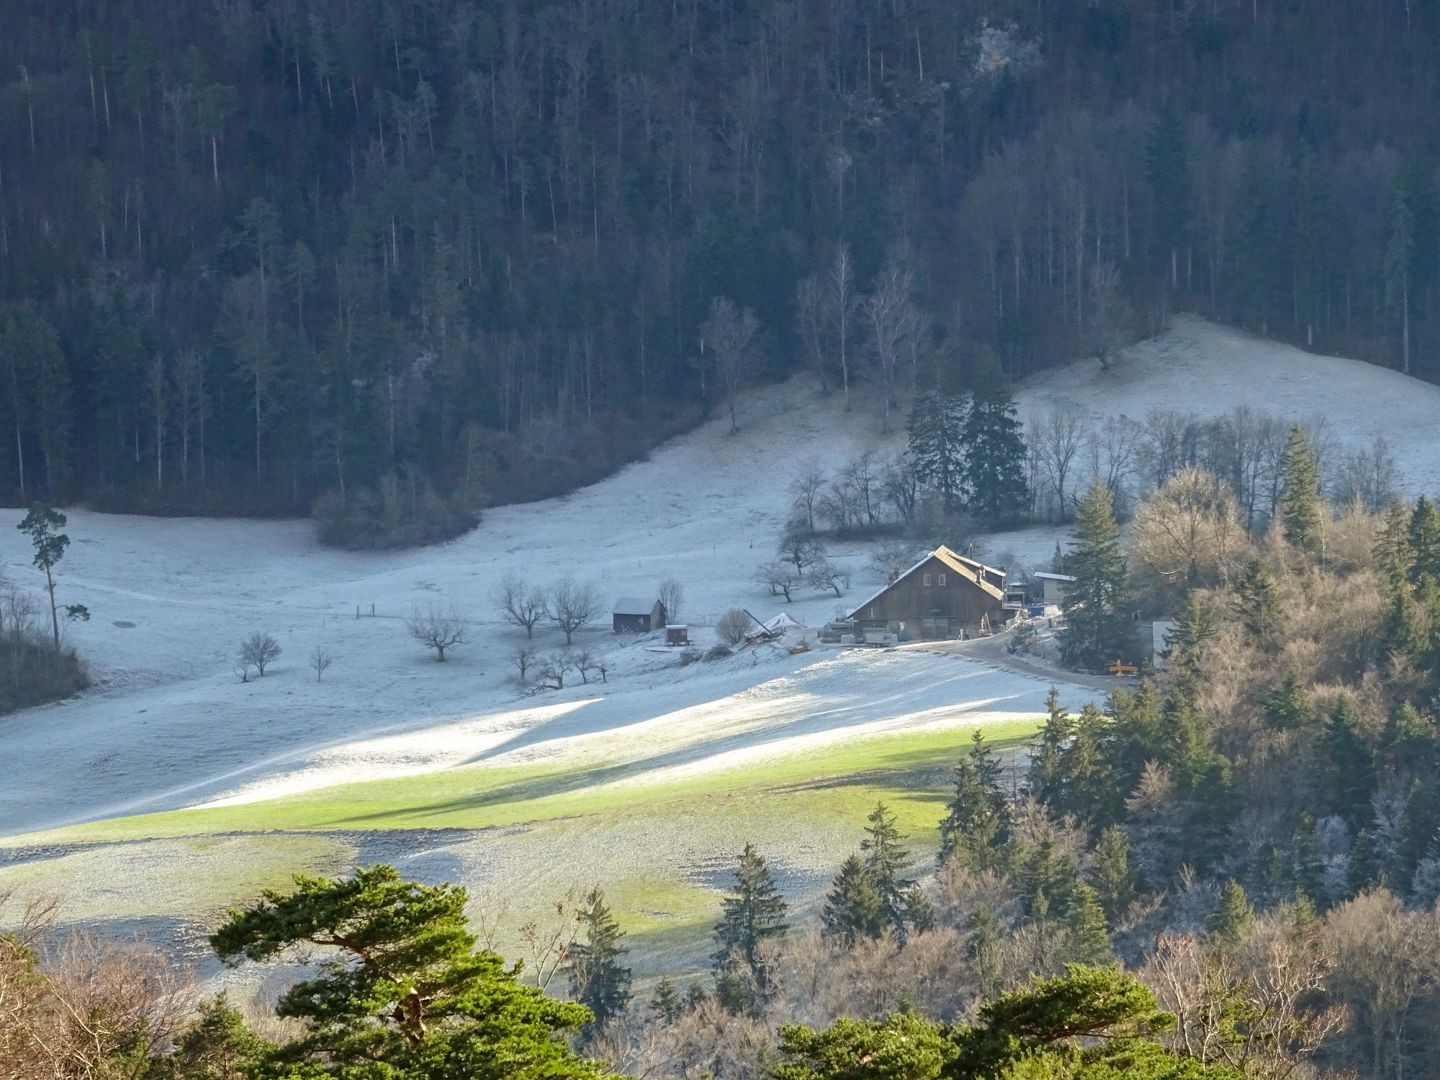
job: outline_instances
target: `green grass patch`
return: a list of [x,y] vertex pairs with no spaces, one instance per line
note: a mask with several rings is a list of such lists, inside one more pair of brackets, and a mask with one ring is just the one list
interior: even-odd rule
[[[911,791],[917,775],[952,763],[968,748],[972,727],[936,731],[865,737],[808,752],[760,760],[730,769],[708,771],[679,780],[652,782],[646,779],[647,762],[584,766],[469,766],[436,773],[343,785],[251,804],[158,813],[85,824],[43,834],[47,843],[75,843],[233,832],[478,828],[524,824],[595,815],[680,811],[698,801],[744,801],[749,814],[764,814],[764,803],[773,801],[775,813],[793,814],[800,807],[818,813],[849,813],[877,793]],[[986,737],[998,750],[1016,746],[1036,734],[1039,719],[984,726]],[[40,838],[32,835],[11,843],[32,843]],[[661,766],[676,763],[668,753]]]

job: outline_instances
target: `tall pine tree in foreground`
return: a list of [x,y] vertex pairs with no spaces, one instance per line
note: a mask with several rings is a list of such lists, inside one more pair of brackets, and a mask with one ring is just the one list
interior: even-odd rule
[[1303,429],[1297,425],[1291,428],[1282,460],[1282,479],[1279,500],[1279,509],[1284,538],[1292,547],[1316,557],[1323,557],[1324,531],[1324,508],[1319,489],[1319,470],[1312,446]]
[[1026,448],[1012,395],[998,372],[975,391],[965,416],[961,437],[965,450],[965,464],[969,489],[965,504],[966,511],[980,521],[993,526],[1012,524],[1023,515],[1030,500],[1025,470]]
[[963,509],[968,489],[965,466],[965,448],[964,437],[966,413],[964,399],[945,397],[937,393],[916,398],[910,418],[907,456],[918,482],[935,498],[946,513],[953,513]]
[[1096,669],[1114,660],[1129,658],[1135,651],[1131,593],[1109,488],[1097,479],[1079,504],[1072,544],[1066,558],[1066,571],[1076,577],[1062,604],[1067,624],[1059,638],[1064,662],[1076,668]]
[[393,867],[380,865],[357,870],[353,877],[333,880],[297,875],[293,892],[267,891],[247,909],[234,911],[210,942],[223,961],[266,961],[323,947],[335,954],[280,996],[276,1015],[299,1021],[261,1075],[311,1078],[422,1077],[431,1080],[506,1080],[520,1076],[578,1080],[612,1075],[605,1067],[579,1058],[561,1036],[593,1019],[589,1010],[578,1003],[556,1001],[517,981],[518,971],[493,952],[480,950],[465,921],[466,890],[452,885],[431,886],[402,880]]
[[569,964],[570,987],[573,998],[588,1007],[595,1016],[595,1025],[600,1026],[624,1012],[630,1000],[631,971],[622,962],[628,950],[621,942],[625,935],[618,926],[599,889],[592,889],[586,896],[578,917],[581,931],[580,939],[571,949]]
[[734,892],[722,900],[722,917],[715,929],[715,937],[720,947],[714,957],[717,986],[723,1001],[732,1008],[748,1008],[768,998],[775,988],[766,946],[782,937],[788,929],[785,919],[787,906],[779,894],[768,866],[752,845],[747,844],[739,857]]

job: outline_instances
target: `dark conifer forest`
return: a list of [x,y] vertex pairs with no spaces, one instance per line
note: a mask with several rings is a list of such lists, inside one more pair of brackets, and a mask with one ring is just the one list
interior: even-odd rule
[[811,368],[837,394],[867,387],[865,409],[920,388],[964,389],[978,363],[1014,378],[1083,355],[1108,365],[1115,349],[1183,308],[1306,345],[1440,376],[1436,105],[1440,82],[1440,5],[1431,0],[956,0],[445,2],[434,0],[6,0],[0,42],[0,375],[7,437],[0,439],[0,497],[163,512],[322,514],[342,533],[347,515],[464,520],[487,502],[545,496],[591,479],[724,404],[743,383]]

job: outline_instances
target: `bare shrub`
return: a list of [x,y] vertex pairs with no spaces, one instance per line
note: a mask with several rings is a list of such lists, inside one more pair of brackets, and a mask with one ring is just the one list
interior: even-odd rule
[[705,652],[702,658],[705,661],[715,661],[727,658],[733,655],[733,651],[731,647],[723,643],[713,646]]
[[423,645],[436,651],[438,663],[446,661],[446,650],[466,642],[467,630],[463,620],[453,606],[445,608],[432,604],[423,609],[416,609],[406,621],[407,628],[413,638]]
[[258,677],[263,677],[267,666],[281,655],[281,647],[269,633],[256,632],[242,642],[238,654],[238,661],[242,667],[247,668],[252,666],[256,669]]
[[500,610],[504,618],[525,630],[527,639],[533,638],[534,626],[547,615],[547,605],[544,591],[538,587],[530,585],[520,573],[512,571],[506,574],[494,594],[494,603]]
[[887,585],[892,585],[907,570],[917,562],[916,544],[892,538],[883,542],[873,549],[867,563],[867,568]]
[[733,646],[742,643],[750,631],[753,621],[746,612],[738,608],[731,608],[721,615],[715,626],[716,632],[721,641]]
[[547,609],[550,617],[564,633],[567,647],[572,643],[574,633],[593,619],[600,609],[600,600],[593,586],[567,575],[552,587],[547,597]]

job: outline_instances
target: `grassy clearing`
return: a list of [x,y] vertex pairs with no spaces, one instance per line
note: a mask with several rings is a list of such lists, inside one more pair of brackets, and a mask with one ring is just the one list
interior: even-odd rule
[[353,848],[333,838],[316,835],[274,835],[204,836],[131,844],[63,849],[51,856],[0,869],[0,892],[13,888],[20,894],[48,894],[63,898],[62,916],[66,921],[97,922],[108,920],[187,918],[217,914],[228,906],[255,896],[261,889],[286,886],[295,871],[341,872],[352,859]]
[[[917,775],[951,764],[968,744],[972,728],[868,737],[803,754],[762,760],[733,769],[708,772],[678,781],[648,783],[634,764],[587,767],[519,766],[472,766],[444,772],[338,786],[269,801],[208,809],[193,809],[102,821],[17,839],[11,843],[83,843],[233,832],[481,828],[543,822],[584,816],[649,813],[710,803],[710,811],[722,811],[725,803],[744,805],[745,817],[804,813],[853,815],[857,807],[887,793],[898,802],[929,801],[926,794],[914,790]],[[992,745],[1002,749],[1018,745],[1038,731],[1039,720],[988,725],[984,730]]]

